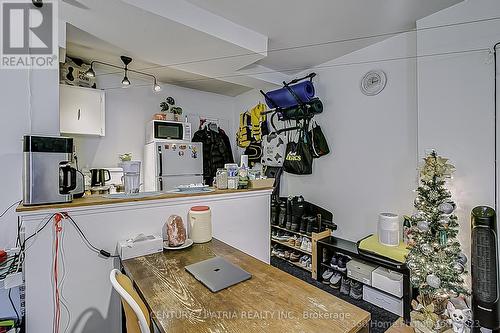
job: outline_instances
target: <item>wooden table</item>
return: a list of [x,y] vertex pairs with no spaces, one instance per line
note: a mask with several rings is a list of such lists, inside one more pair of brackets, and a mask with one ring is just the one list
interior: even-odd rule
[[[186,332],[341,332],[352,333],[362,331],[367,332],[370,319],[369,313],[349,303],[339,299],[307,283],[260,261],[214,238],[210,243],[196,244],[187,250],[170,251],[122,261],[126,273],[134,282],[139,292],[147,304],[157,325],[163,333]],[[252,274],[251,279],[216,293],[212,293],[185,270],[185,266],[219,255]]]

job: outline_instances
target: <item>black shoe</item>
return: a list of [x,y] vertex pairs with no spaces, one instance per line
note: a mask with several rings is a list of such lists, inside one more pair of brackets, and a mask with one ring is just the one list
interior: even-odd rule
[[297,196],[292,199],[291,207],[292,213],[292,222],[295,218],[299,224],[301,219],[304,214],[305,208],[304,200],[302,196]]
[[277,225],[279,221],[279,204],[277,201],[273,200],[271,203],[271,224],[273,225]]
[[287,217],[286,210],[287,206],[286,202],[281,202],[279,206],[279,213],[278,222],[279,226],[284,228],[286,224],[286,215]]
[[309,218],[311,222],[311,231],[315,233],[319,233],[319,224],[317,219],[318,218],[310,216]]
[[299,231],[300,233],[305,234],[307,230],[307,224],[308,220],[307,216],[303,216],[301,219],[301,221]]
[[291,197],[289,197],[287,201],[287,206],[286,221],[285,228],[287,229],[291,229],[292,217],[292,202],[293,198]]
[[301,222],[301,217],[293,216],[292,217],[291,230],[297,232],[299,231]]
[[316,219],[312,217],[308,216],[307,219],[307,223],[306,234],[310,236],[312,233],[313,232],[318,232],[318,229],[316,225],[315,227],[315,223]]
[[363,298],[363,285],[362,283],[358,281],[352,280],[351,283],[349,295],[352,298],[356,300],[359,300]]

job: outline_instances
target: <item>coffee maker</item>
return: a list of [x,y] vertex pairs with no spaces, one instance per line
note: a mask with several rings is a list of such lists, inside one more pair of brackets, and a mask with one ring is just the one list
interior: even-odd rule
[[73,197],[81,197],[84,192],[84,179],[83,174],[71,165],[73,154],[73,139],[62,137],[24,136],[23,153],[24,157],[23,180],[23,205],[35,205],[72,202]]

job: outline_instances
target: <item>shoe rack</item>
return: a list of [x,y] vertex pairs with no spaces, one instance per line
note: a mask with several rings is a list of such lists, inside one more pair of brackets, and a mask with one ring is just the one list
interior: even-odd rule
[[[302,220],[302,217],[311,217],[311,222],[315,224],[315,231],[311,231],[312,227],[306,228],[299,230],[286,227],[286,223],[278,223],[279,209],[271,214],[271,256],[277,257],[282,260],[286,261],[290,264],[310,272],[313,278],[315,278],[318,270],[316,257],[317,255],[317,240],[330,236],[332,231],[337,229],[336,225],[333,221],[333,214],[322,208],[306,201],[303,202],[304,207],[303,211],[300,215],[293,218]],[[283,255],[284,250],[290,253],[299,253],[300,257],[299,261],[293,261]],[[310,265],[304,265],[302,261],[305,256],[309,258]],[[287,207],[287,211],[285,215],[285,220],[290,217],[290,207]],[[302,239],[300,244],[290,241],[290,239]],[[280,198],[278,202],[287,202],[287,198]],[[275,248],[282,248],[279,254],[275,253]],[[304,238],[309,245],[308,247],[303,246]]]
[[394,261],[358,251],[357,243],[328,235],[327,237],[316,240],[316,255],[314,258],[316,262],[317,272],[314,278],[319,281],[324,271],[328,269],[332,269],[328,263],[324,263],[323,253],[326,252],[339,254],[344,256],[388,269],[399,273],[403,275],[403,318],[405,322],[410,323],[410,318],[412,291],[410,280],[410,273],[406,265]]

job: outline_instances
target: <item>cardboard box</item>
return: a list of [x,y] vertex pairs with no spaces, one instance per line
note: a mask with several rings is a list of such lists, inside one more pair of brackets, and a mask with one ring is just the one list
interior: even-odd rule
[[267,188],[271,188],[274,186],[275,178],[266,178],[268,179],[263,179],[249,180],[248,188],[253,189]]

